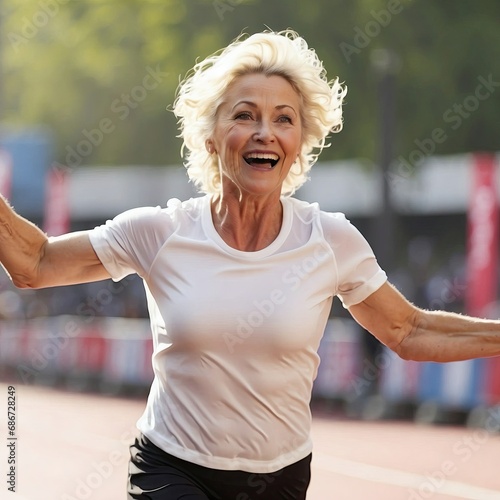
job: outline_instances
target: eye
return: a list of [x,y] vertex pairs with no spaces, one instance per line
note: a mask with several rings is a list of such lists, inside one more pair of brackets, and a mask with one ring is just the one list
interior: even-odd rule
[[288,115],[280,115],[277,121],[280,123],[287,123],[292,124],[292,118]]
[[248,120],[252,119],[252,117],[251,113],[247,112],[241,112],[237,114],[234,119],[237,120]]

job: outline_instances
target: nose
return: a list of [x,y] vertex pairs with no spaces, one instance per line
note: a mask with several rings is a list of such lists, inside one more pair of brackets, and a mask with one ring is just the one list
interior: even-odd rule
[[273,130],[272,125],[268,120],[259,120],[256,124],[256,129],[254,133],[253,138],[255,141],[267,144],[274,141],[274,134]]

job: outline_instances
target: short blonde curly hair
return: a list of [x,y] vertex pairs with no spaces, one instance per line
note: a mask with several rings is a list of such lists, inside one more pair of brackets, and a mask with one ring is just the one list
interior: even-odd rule
[[217,112],[227,88],[235,78],[247,74],[258,73],[282,76],[291,84],[301,98],[302,106],[300,111],[303,130],[302,145],[298,159],[293,165],[282,187],[282,195],[291,195],[306,181],[308,173],[326,144],[327,135],[331,132],[339,132],[342,128],[342,105],[347,89],[339,83],[338,78],[328,82],[325,70],[315,51],[307,46],[307,42],[294,31],[287,30],[279,32],[263,32],[249,36],[242,34],[226,47],[196,64],[179,86],[173,109],[178,121],[183,143],[181,154],[185,157],[188,176],[201,192],[216,194],[220,192],[221,182],[217,155],[208,154],[205,144],[212,134],[215,127]]

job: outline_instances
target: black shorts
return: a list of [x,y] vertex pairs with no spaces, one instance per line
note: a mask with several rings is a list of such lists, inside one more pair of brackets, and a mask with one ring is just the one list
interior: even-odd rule
[[131,458],[129,465],[128,499],[155,500],[305,500],[310,480],[310,465],[312,456],[310,455],[294,464],[272,473],[260,474],[241,471],[230,471],[207,468],[182,460],[164,452],[141,434],[130,448]]

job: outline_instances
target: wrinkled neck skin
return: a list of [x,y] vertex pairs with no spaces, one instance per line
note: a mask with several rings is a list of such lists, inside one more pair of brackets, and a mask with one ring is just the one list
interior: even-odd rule
[[250,252],[264,249],[275,240],[279,233],[282,225],[283,209],[280,199],[281,195],[281,186],[274,191],[264,194],[255,194],[242,191],[234,183],[226,183],[223,180],[220,194],[213,196],[211,207],[212,217],[215,228],[226,244],[238,250]]

